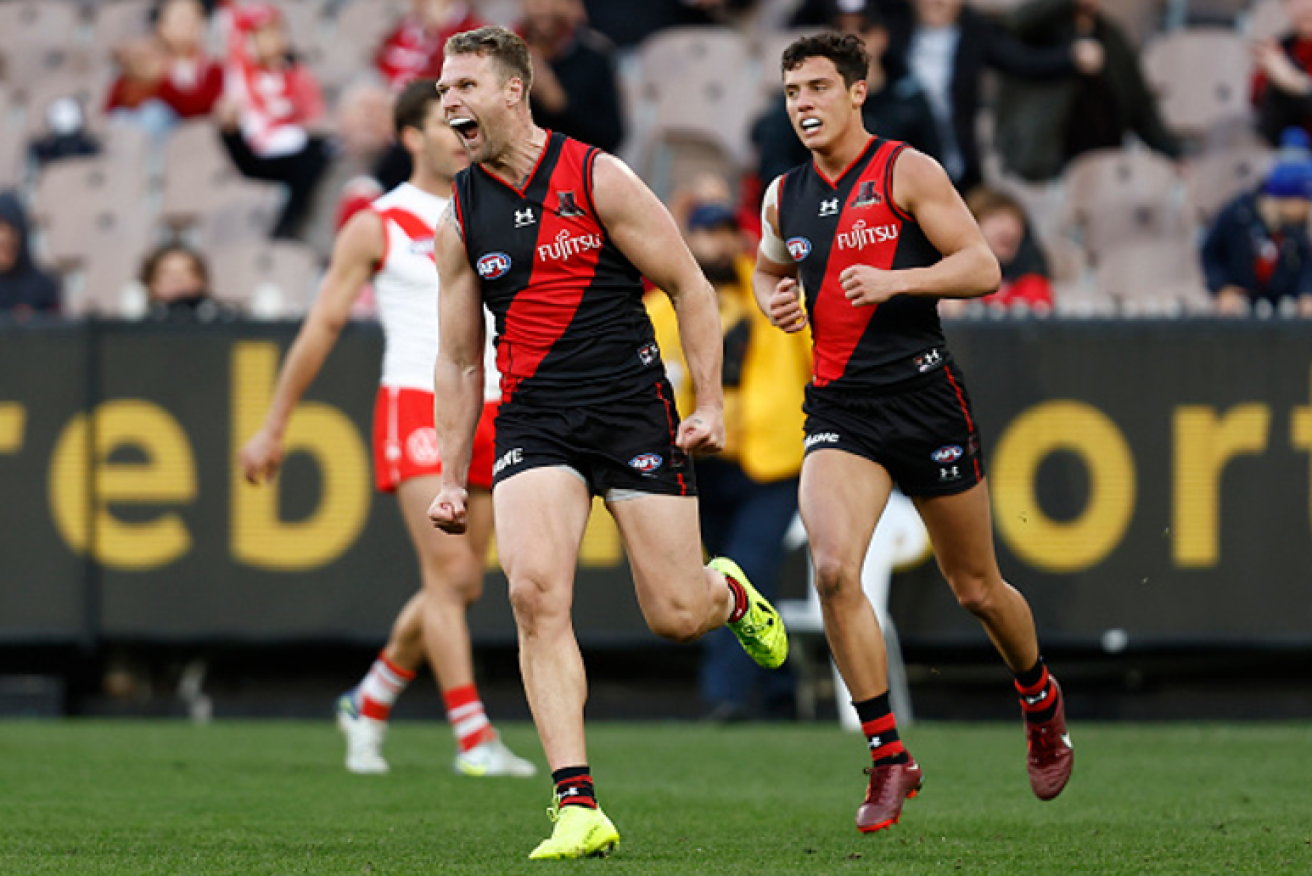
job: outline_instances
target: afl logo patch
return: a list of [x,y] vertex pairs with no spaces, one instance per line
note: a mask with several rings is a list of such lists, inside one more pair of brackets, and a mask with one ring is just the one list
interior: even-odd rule
[[646,453],[633,457],[628,464],[634,469],[642,473],[652,473],[659,469],[663,463],[663,459],[660,455],[653,453]]
[[931,457],[934,462],[941,464],[947,464],[955,461],[963,455],[963,449],[957,445],[946,445],[934,451]]
[[511,267],[511,258],[503,252],[494,252],[484,255],[478,259],[476,266],[479,276],[485,280],[495,280],[507,274]]
[[811,245],[809,240],[803,237],[795,237],[788,240],[786,244],[790,254],[797,263],[804,260],[809,254],[811,250]]

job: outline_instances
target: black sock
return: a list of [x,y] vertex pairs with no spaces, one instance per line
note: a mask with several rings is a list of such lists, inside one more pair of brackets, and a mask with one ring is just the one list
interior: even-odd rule
[[909,755],[901,742],[889,701],[888,692],[876,697],[859,702],[853,702],[867,740],[874,766],[904,763],[909,760]]
[[585,766],[567,767],[553,771],[552,777],[560,807],[573,805],[582,806],[593,809],[597,808],[595,791],[589,767]]

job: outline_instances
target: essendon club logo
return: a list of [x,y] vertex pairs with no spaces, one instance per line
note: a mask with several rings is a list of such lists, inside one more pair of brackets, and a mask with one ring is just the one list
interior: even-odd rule
[[811,244],[809,240],[803,237],[793,237],[787,241],[786,245],[790,254],[796,263],[805,259],[811,253]]
[[511,258],[503,252],[492,252],[484,255],[478,259],[476,266],[479,276],[485,280],[495,280],[507,274],[511,267]]
[[577,206],[575,199],[575,194],[573,190],[557,192],[558,198],[558,207],[557,214],[562,217],[575,217],[584,216],[585,212]]
[[861,207],[882,204],[883,198],[877,189],[875,180],[866,180],[861,182],[858,191],[857,197],[854,202],[854,207]]

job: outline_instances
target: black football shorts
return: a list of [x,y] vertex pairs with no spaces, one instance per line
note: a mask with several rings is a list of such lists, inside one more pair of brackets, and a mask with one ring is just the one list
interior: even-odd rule
[[496,457],[493,469],[493,485],[528,469],[557,466],[569,467],[582,477],[592,494],[615,500],[631,494],[696,495],[696,480],[691,460],[675,443],[679,419],[670,382],[663,376],[648,389],[629,397],[599,404],[568,407],[533,407],[509,401],[501,405],[496,422]]
[[971,488],[985,477],[981,444],[965,387],[956,365],[946,365],[903,386],[880,393],[807,387],[806,403],[805,444],[807,454],[831,447],[875,461],[888,470],[902,492],[909,496],[953,495]]

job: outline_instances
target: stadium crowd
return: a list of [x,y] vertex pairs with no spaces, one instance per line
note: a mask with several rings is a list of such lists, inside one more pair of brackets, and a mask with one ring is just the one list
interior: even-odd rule
[[[624,4],[602,0],[0,0],[0,187],[7,203],[0,223],[0,319],[23,320],[33,313],[137,319],[162,312],[142,281],[144,263],[160,246],[181,244],[215,267],[208,287],[221,306],[186,312],[291,319],[305,313],[336,231],[353,212],[406,177],[410,169],[390,130],[390,102],[404,82],[439,70],[445,38],[478,23],[505,23],[526,37],[538,67],[534,108],[543,125],[616,152],[686,221],[703,205],[689,183],[710,176],[727,193],[750,252],[762,186],[804,156],[782,113],[778,50],[799,32],[831,27],[861,34],[873,51],[866,119],[874,132],[906,140],[941,161],[977,213],[1006,270],[999,294],[944,311],[947,317],[1203,315],[1312,316],[1312,278],[1306,205],[1312,198],[1312,158],[1304,132],[1312,129],[1312,3],[1307,0],[659,0]],[[366,294],[354,315],[373,316]]]

